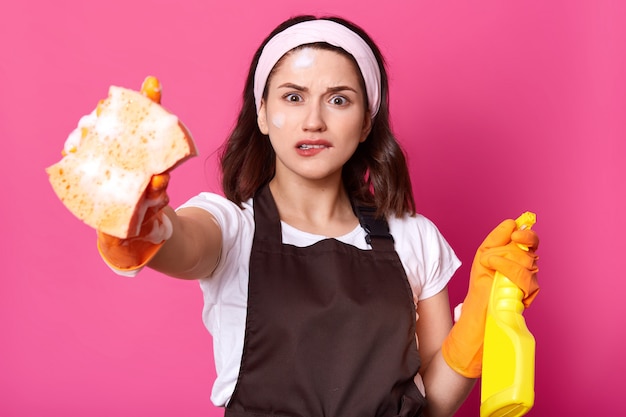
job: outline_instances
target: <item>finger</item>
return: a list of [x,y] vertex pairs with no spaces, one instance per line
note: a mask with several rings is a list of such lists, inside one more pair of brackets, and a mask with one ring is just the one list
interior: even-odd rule
[[147,76],[141,86],[141,93],[157,103],[161,103],[161,92],[162,90],[160,82],[156,77],[152,76]]
[[169,182],[170,176],[168,172],[164,172],[164,173],[153,175],[150,181],[149,188],[154,191],[159,191],[163,190],[167,187]]
[[514,243],[509,243],[507,246],[492,248],[484,250],[480,255],[480,263],[485,267],[489,269],[496,269],[493,265],[491,259],[500,257],[505,258],[522,267],[531,270],[536,268],[538,257],[534,251],[525,251],[521,249]]
[[166,192],[170,177],[168,173],[153,175],[146,189],[146,194],[145,198],[149,200],[160,200],[166,197]]
[[155,175],[153,175],[146,189],[145,197],[143,202],[145,213],[143,218],[144,220],[149,219],[163,208],[169,204],[169,197],[167,193],[167,187],[169,182],[170,176],[168,172]]
[[497,227],[493,229],[485,239],[481,245],[482,248],[489,248],[494,247],[503,246],[507,244],[511,241],[511,234],[517,228],[515,221],[511,219],[507,219],[500,223]]
[[488,268],[496,270],[508,278],[520,288],[524,293],[526,297],[532,294],[539,288],[536,280],[536,276],[538,271],[536,264],[531,268],[527,268],[512,260],[501,256],[491,256],[485,260],[489,266]]
[[511,236],[511,240],[516,243],[535,250],[539,247],[539,238],[536,232],[530,229],[524,230],[517,230],[513,232]]

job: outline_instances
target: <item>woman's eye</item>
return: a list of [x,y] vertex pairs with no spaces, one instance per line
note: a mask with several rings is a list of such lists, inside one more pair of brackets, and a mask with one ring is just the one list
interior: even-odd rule
[[284,97],[287,101],[292,102],[298,102],[302,101],[302,97],[298,94],[294,93],[289,93],[284,96]]
[[333,96],[330,101],[334,105],[341,106],[345,105],[349,103],[348,99],[342,96]]

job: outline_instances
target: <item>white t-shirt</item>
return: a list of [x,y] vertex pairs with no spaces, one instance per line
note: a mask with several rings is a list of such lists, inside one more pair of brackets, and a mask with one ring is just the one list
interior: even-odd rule
[[[217,406],[225,406],[232,396],[238,376],[243,349],[247,304],[248,268],[255,227],[252,200],[245,202],[242,210],[224,197],[211,193],[201,193],[188,201],[180,207],[197,207],[209,211],[217,220],[223,236],[222,256],[212,276],[199,280],[204,297],[203,322],[213,337],[215,362],[217,377],[212,390],[211,400]],[[401,218],[392,217],[388,219],[390,232],[394,238],[396,251],[406,272],[416,302],[430,297],[442,291],[460,264],[457,256],[432,222],[420,214],[412,217],[407,215]],[[300,231],[281,221],[283,243],[303,247],[311,245],[327,237]],[[335,239],[363,250],[372,249],[365,241],[366,232],[359,224],[353,231]]]

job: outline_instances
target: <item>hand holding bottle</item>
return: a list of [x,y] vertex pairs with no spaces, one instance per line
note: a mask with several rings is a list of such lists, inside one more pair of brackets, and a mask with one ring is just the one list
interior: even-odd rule
[[536,277],[538,269],[536,264],[537,258],[535,254],[539,241],[537,234],[531,229],[518,230],[514,220],[510,219],[502,222],[486,237],[477,251],[471,268],[469,288],[460,315],[443,344],[442,351],[444,358],[450,367],[460,374],[470,378],[480,377],[482,370],[482,353],[487,307],[496,270],[508,277],[524,292],[524,305],[529,305],[535,297],[539,288]]

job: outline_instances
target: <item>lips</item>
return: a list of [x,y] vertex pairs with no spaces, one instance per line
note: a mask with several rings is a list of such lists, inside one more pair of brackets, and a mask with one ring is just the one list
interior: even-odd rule
[[327,141],[323,140],[304,140],[296,143],[296,149],[299,154],[303,156],[311,156],[316,155],[326,149],[330,148],[331,144]]

